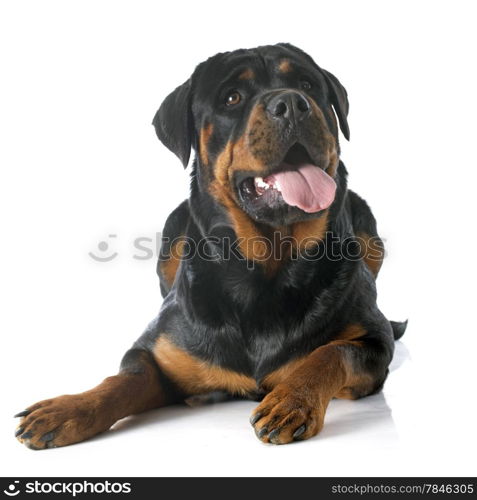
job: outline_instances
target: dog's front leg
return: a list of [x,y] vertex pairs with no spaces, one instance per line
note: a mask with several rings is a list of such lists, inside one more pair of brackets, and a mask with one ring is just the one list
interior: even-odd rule
[[100,385],[88,391],[78,394],[61,396],[36,403],[17,415],[22,418],[15,434],[20,442],[33,449],[42,449],[68,445],[82,441],[109,429],[115,422],[124,417],[168,404],[170,398],[164,388],[156,363],[148,352],[140,349],[131,349],[124,356],[119,374],[105,379]]
[[296,368],[279,382],[255,410],[251,418],[251,422],[259,439],[266,443],[285,444],[297,440],[307,439],[315,435],[322,429],[327,406],[333,397],[355,399],[368,395],[380,389],[387,375],[387,369],[392,357],[393,343],[389,334],[378,336],[365,336],[356,341],[335,341],[318,348],[300,362],[296,363]]

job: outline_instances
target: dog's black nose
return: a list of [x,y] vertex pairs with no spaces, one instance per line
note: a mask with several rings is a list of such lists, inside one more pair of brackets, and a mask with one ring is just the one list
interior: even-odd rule
[[267,110],[274,118],[287,119],[291,122],[298,122],[302,120],[311,113],[311,109],[309,101],[301,93],[294,91],[287,91],[278,94],[271,98],[267,105]]

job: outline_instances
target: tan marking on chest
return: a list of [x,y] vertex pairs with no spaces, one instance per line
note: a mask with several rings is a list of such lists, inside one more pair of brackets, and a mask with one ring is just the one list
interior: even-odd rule
[[293,233],[292,231],[293,240],[297,248],[302,251],[309,250],[319,242],[323,240],[326,234],[328,227],[328,210],[326,210],[321,217],[298,222],[293,225]]
[[238,373],[231,370],[212,365],[189,354],[177,346],[166,335],[162,335],[157,341],[153,351],[156,361],[164,374],[174,382],[182,391],[188,395],[199,394],[219,390],[224,390],[233,394],[245,396],[257,390],[257,385],[254,379],[243,374]]

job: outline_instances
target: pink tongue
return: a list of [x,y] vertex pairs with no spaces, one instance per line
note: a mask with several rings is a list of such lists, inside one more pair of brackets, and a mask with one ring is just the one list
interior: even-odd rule
[[278,182],[283,198],[287,204],[298,207],[304,211],[310,213],[319,211],[328,208],[334,200],[336,188],[335,181],[319,167],[309,164],[305,164],[297,170],[290,170],[274,174],[265,179],[269,182],[274,179]]

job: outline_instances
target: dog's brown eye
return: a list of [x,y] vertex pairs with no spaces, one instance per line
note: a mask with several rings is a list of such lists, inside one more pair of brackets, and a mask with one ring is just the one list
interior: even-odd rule
[[302,80],[300,83],[302,89],[306,91],[311,89],[312,87],[311,83],[310,82],[306,80]]
[[237,91],[233,91],[226,96],[225,103],[228,106],[233,106],[238,104],[241,100],[241,96],[239,92]]

